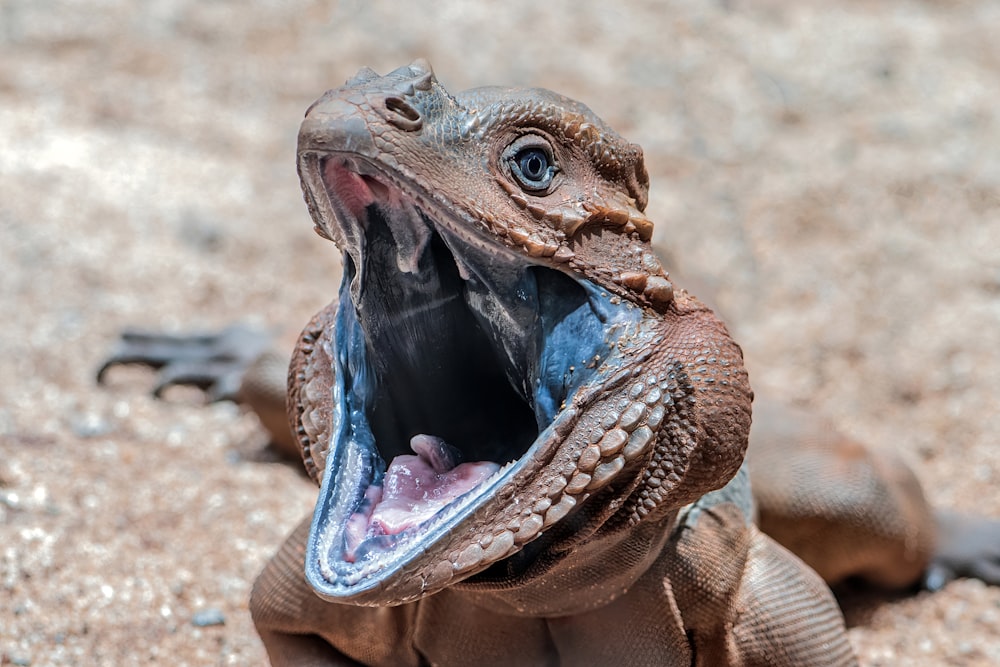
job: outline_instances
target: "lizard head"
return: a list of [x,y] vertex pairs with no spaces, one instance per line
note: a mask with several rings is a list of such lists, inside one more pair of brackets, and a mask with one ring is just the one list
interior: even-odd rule
[[[335,316],[308,344],[306,361],[293,377],[290,413],[311,475],[322,485],[307,546],[306,576],[319,595],[332,600],[371,605],[401,604],[440,590],[510,558],[531,543],[550,545],[570,514],[582,525],[602,526],[612,514],[638,520],[658,507],[677,507],[732,477],[741,459],[746,434],[709,441],[688,400],[696,386],[680,361],[655,362],[665,350],[663,322],[679,313],[673,289],[648,243],[653,226],[643,213],[649,184],[640,149],[622,139],[583,105],[543,89],[482,88],[450,96],[422,60],[383,76],[365,68],[342,87],[329,91],[309,109],[299,134],[298,168],[307,204],[319,234],[335,242],[344,254],[344,276]],[[687,474],[699,457],[723,458],[720,449],[740,451],[711,474]],[[600,511],[582,512],[582,505],[604,493]],[[668,448],[659,444],[668,427],[678,432]]]

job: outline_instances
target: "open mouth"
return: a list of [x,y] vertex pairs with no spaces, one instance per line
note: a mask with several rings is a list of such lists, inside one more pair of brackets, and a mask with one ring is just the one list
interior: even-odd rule
[[531,461],[551,456],[553,423],[580,388],[601,378],[620,338],[641,320],[639,308],[608,295],[601,288],[485,239],[456,213],[445,209],[395,175],[387,174],[357,156],[313,155],[303,159],[304,181],[332,214],[345,262],[334,346],[333,424],[320,496],[310,534],[307,577],[321,595],[343,599],[372,588],[454,530],[461,520],[490,502],[495,492]]

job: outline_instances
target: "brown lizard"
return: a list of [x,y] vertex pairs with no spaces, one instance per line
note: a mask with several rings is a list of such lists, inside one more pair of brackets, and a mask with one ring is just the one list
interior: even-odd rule
[[[644,214],[648,184],[640,148],[626,142],[583,105],[548,91],[486,88],[449,95],[426,64],[420,60],[382,77],[367,68],[311,106],[299,134],[299,173],[316,230],[343,250],[345,271],[339,299],[318,314],[302,333],[288,374],[291,433],[273,420],[282,397],[263,378],[274,357],[263,357],[244,384],[243,398],[257,407],[277,439],[298,450],[321,490],[314,516],[297,528],[254,585],[250,608],[273,665],[409,664],[854,665],[839,608],[820,576],[756,527],[749,478],[752,473],[761,527],[831,581],[857,574],[891,587],[913,584],[932,562],[938,525],[907,467],[780,409],[753,408],[770,428],[745,465],[752,396],[739,349],[710,308],[672,284],[649,243],[653,226]],[[108,362],[157,358],[147,347]]]

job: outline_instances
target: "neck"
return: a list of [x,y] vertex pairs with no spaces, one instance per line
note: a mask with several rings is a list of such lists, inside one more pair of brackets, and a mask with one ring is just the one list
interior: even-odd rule
[[586,512],[579,512],[560,523],[570,523],[547,541],[543,536],[540,547],[522,552],[453,587],[455,591],[475,604],[508,615],[538,617],[556,617],[580,613],[606,605],[627,591],[648,569],[660,554],[676,521],[676,512],[645,520],[636,525],[612,519],[601,523],[597,529],[588,531],[588,524],[597,517],[588,517]]

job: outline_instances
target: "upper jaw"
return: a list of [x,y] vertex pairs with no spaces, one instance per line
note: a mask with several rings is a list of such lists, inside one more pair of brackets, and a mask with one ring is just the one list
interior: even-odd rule
[[326,193],[325,166],[339,162],[345,166],[344,176],[355,178],[354,188],[362,192],[364,175],[378,172],[385,175],[385,169],[377,169],[374,165],[385,159],[377,149],[367,118],[371,106],[352,103],[330,91],[324,98],[310,109],[300,128],[298,138],[297,167],[305,198],[317,232],[346,250],[357,247],[361,240],[351,235],[353,230],[347,225],[337,225],[334,221],[357,217],[357,212],[343,209],[349,203],[338,197],[321,196]]
[[351,170],[362,176],[371,170],[387,174],[398,171],[393,157],[379,148],[374,132],[418,133],[423,123],[420,104],[417,98],[422,96],[441,97],[435,88],[436,80],[429,64],[423,58],[381,77],[366,67],[341,87],[328,91],[308,109],[299,130],[297,152],[299,173],[307,203],[319,233],[343,246],[354,239],[340,237],[331,224],[339,215],[328,207],[331,202],[315,199],[313,195],[321,191],[322,172],[318,163],[327,156],[338,155],[351,162]]
[[[350,220],[361,219],[351,211],[345,201],[331,194],[327,189],[324,179],[324,163],[338,153],[334,151],[303,150],[300,148],[298,155],[298,169],[304,197],[314,223],[314,228],[319,235],[336,243],[339,248],[355,257],[356,262],[360,257],[355,255],[360,252],[363,245],[363,230],[356,225],[345,223]],[[357,165],[368,163],[356,160],[352,154],[346,153],[344,159],[349,161],[355,168],[347,171],[354,174],[355,178],[361,181],[360,170]],[[345,224],[335,224],[343,220]]]

